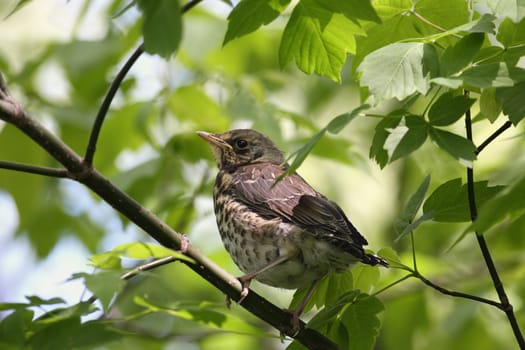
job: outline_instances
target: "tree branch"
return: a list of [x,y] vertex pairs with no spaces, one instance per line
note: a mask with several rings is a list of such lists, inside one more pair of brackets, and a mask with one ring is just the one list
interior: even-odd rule
[[37,166],[15,162],[5,161],[0,160],[0,168],[5,169],[28,173],[60,178],[68,178],[70,173],[65,169],[58,169],[49,167]]
[[[132,198],[113,184],[96,170],[84,162],[83,159],[57,137],[25,113],[21,107],[8,93],[4,83],[0,80],[0,119],[12,124],[32,139],[66,168],[70,177],[85,185],[98,195],[105,201],[156,240],[162,245],[175,250],[180,249],[183,240],[183,236],[168,226],[152,213],[143,207]],[[271,303],[251,290],[248,295],[240,305],[256,316],[278,329],[281,333],[294,338],[310,349],[337,349],[337,345],[313,329],[306,328],[304,323],[300,322],[300,330],[297,334],[293,333],[292,324],[292,315]],[[195,261],[182,261],[186,265],[213,285],[234,300],[239,301],[242,287],[239,281],[190,245],[184,253]]]
[[[501,302],[500,307],[505,313],[510,324],[520,349],[525,349],[525,340],[522,333],[513,310],[513,307],[509,300],[495,265],[484,236],[476,230],[475,232],[476,238],[493,283],[495,289]],[[474,187],[474,171],[473,167],[467,167],[467,185],[468,201],[470,212],[471,221],[474,223],[478,215]],[[472,122],[470,109],[466,111],[465,117],[466,137],[471,141],[473,140],[472,133]],[[478,153],[505,130],[511,125],[505,126],[510,122],[507,122],[488,138],[478,149]]]

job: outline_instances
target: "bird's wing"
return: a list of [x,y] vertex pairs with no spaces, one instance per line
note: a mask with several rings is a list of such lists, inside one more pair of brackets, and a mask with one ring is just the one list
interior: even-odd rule
[[298,226],[311,233],[317,235],[342,248],[350,251],[359,257],[363,254],[362,246],[367,244],[366,240],[350,222],[340,207],[317,192],[298,175],[294,174],[285,177],[275,184],[276,179],[284,172],[283,168],[277,165],[264,164],[255,164],[242,167],[236,170],[234,174],[233,184],[235,188],[234,192],[240,201],[262,216],[269,218],[279,217]]

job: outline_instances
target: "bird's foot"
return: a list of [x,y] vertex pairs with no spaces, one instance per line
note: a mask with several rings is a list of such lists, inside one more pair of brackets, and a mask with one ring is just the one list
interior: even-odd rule
[[[238,278],[241,284],[242,288],[242,289],[240,293],[240,297],[238,301],[236,302],[239,304],[248,296],[249,292],[249,286],[251,282],[252,278],[253,277],[247,276],[249,277],[243,276]],[[226,305],[228,309],[230,309],[232,302],[232,298],[228,295],[227,294],[226,301]]]
[[297,336],[301,330],[302,328],[301,323],[302,323],[299,317],[300,315],[300,311],[299,313],[297,309],[293,310],[290,310],[286,309],[284,310],[292,315],[291,316],[289,328],[280,330],[280,335],[281,341],[285,341],[283,340],[288,336],[292,337],[293,338]]
[[249,286],[251,282],[252,278],[251,276],[243,276],[239,278],[240,283],[241,281],[242,289],[240,293],[240,298],[237,303],[239,304],[248,296],[249,292]]

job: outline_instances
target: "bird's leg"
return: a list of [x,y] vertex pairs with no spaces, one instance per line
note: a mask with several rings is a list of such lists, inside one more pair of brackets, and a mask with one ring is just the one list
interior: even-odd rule
[[299,305],[293,310],[292,311],[292,329],[294,333],[298,333],[300,326],[299,317],[302,313],[308,302],[313,295],[321,279],[317,279],[313,281],[306,294]]
[[278,265],[287,261],[295,255],[293,254],[284,255],[279,257],[275,260],[264,266],[258,270],[255,271],[242,276],[238,278],[241,283],[242,287],[241,294],[240,292],[241,297],[238,302],[239,304],[247,297],[249,290],[249,286],[252,280],[260,274],[269,270]]

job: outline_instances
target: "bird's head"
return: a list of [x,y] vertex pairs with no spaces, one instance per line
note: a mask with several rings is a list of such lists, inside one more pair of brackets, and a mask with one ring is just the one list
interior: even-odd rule
[[258,163],[265,163],[280,164],[284,162],[284,158],[282,153],[273,143],[268,137],[256,131],[249,129],[238,129],[220,133],[214,134],[198,130],[197,134],[210,144],[215,159],[219,169],[233,168],[242,165]]

